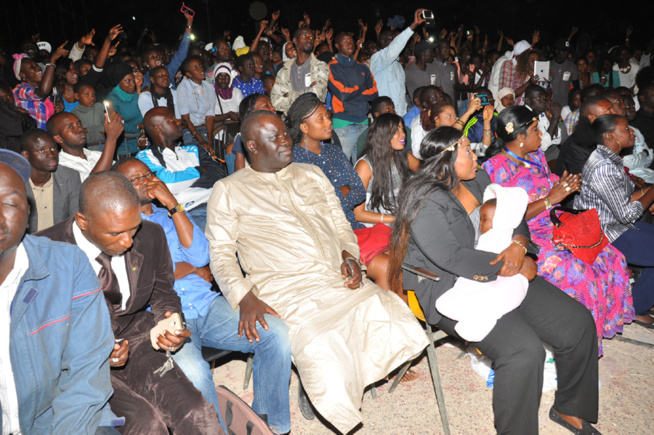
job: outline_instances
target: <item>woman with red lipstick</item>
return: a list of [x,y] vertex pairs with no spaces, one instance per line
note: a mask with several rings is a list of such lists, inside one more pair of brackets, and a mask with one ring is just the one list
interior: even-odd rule
[[362,157],[355,165],[355,169],[361,179],[366,190],[366,200],[353,209],[356,220],[375,233],[384,233],[384,243],[368,252],[362,248],[362,259],[368,267],[369,274],[377,274],[381,275],[375,282],[384,289],[390,289],[387,273],[389,258],[386,253],[390,248],[390,229],[394,220],[399,191],[404,180],[410,173],[407,153],[404,148],[407,138],[402,118],[394,113],[386,113],[377,117],[375,122],[371,125]]

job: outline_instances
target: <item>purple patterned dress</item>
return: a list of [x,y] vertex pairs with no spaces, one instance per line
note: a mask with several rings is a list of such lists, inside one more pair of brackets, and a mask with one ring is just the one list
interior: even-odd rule
[[[559,251],[551,240],[553,228],[548,209],[528,221],[532,239],[540,248],[537,264],[539,275],[580,302],[591,311],[597,327],[599,355],[603,354],[601,342],[602,337],[610,338],[623,330],[623,324],[631,322],[634,318],[633,303],[625,256],[609,243],[600,254],[592,266],[576,258],[567,250]],[[559,180],[558,176],[550,172],[544,154],[539,150],[529,154],[530,158],[541,165],[545,170],[533,165],[529,168],[518,165],[502,154],[498,154],[482,165],[488,173],[492,182],[508,187],[522,187],[527,191],[531,203],[547,196],[552,186]]]

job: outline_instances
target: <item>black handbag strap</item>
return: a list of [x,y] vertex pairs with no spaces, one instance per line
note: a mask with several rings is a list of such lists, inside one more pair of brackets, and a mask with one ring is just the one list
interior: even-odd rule
[[567,207],[559,206],[555,206],[557,207],[553,207],[550,211],[550,216],[551,220],[555,227],[561,226],[561,222],[559,218],[556,213],[557,211],[566,212],[574,214],[579,214],[588,210],[577,210]]

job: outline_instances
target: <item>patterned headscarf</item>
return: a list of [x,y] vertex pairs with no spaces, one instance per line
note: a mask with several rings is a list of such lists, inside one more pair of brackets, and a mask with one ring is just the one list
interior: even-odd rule
[[20,76],[22,61],[23,58],[27,58],[30,59],[28,55],[24,53],[19,53],[21,54],[14,54],[11,56],[15,59],[13,67],[14,74],[17,80],[22,81],[21,77]]
[[[213,75],[214,77],[214,87],[217,95],[224,100],[229,100],[232,98],[233,88],[233,82],[234,78],[238,75],[231,67],[228,63],[224,62],[216,65]],[[219,74],[226,74],[230,77],[230,81],[227,89],[221,89],[218,85],[217,78]]]

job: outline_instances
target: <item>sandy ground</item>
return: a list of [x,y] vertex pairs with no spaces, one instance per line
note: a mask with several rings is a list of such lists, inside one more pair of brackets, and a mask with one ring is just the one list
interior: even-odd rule
[[[599,421],[595,426],[604,434],[638,435],[654,433],[654,334],[654,330],[649,330],[637,325],[627,325],[623,334],[604,341],[604,355],[599,362],[600,388]],[[420,376],[415,382],[401,383],[393,393],[388,394],[389,382],[382,381],[377,384],[377,399],[373,399],[369,389],[365,393],[362,407],[363,425],[351,432],[357,435],[382,435],[439,434],[443,432],[426,356],[413,366]],[[457,342],[446,339],[438,344],[436,351],[443,387],[451,434],[494,434],[492,410],[492,389],[486,387],[483,379],[471,369],[470,358],[461,351]],[[243,379],[246,365],[245,358],[236,353],[224,360],[214,369],[214,380],[217,385],[225,385],[250,404],[253,397],[251,381],[248,389],[243,390]],[[291,379],[291,399],[292,435],[336,434],[323,419],[305,420],[299,410],[297,402],[297,377],[294,372]],[[549,420],[548,413],[554,399],[554,390],[542,394],[539,416],[541,434],[566,434],[570,433]]]

